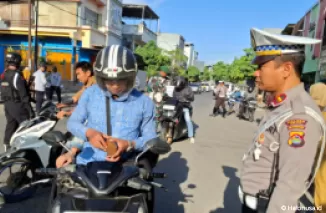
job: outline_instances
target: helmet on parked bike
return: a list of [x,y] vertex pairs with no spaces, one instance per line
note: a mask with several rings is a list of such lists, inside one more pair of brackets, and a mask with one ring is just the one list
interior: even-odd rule
[[104,81],[109,80],[127,80],[128,84],[128,90],[133,88],[138,69],[136,59],[132,51],[125,47],[120,45],[112,45],[104,48],[99,52],[96,58],[94,65],[94,71],[98,85],[103,89],[106,90],[105,83]]
[[20,54],[14,52],[10,52],[12,53],[8,53],[6,56],[5,61],[6,62],[8,66],[14,66],[19,67],[21,64],[22,58]]
[[180,76],[177,76],[175,79],[175,88],[176,90],[180,90],[184,88],[186,85],[187,81],[184,77]]

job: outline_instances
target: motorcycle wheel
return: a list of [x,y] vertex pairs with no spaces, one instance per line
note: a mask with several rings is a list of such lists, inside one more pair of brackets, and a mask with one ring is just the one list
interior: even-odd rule
[[[31,183],[36,180],[35,168],[32,162],[24,158],[8,158],[1,162],[0,167],[0,194],[2,194],[5,203],[15,203],[29,198],[33,196],[36,191],[36,186]],[[16,164],[21,165],[21,168],[13,172],[12,167]],[[7,176],[5,170],[9,168],[9,173]],[[5,187],[1,186],[5,183]]]

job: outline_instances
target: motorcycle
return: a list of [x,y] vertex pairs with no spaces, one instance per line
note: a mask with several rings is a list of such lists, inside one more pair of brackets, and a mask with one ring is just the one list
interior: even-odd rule
[[[127,162],[113,163],[104,161],[98,162],[91,162],[86,165],[71,165],[58,169],[40,169],[37,173],[44,174],[52,174],[56,176],[52,186],[47,213],[59,213],[70,212],[79,213],[102,212],[152,213],[155,206],[150,207],[150,203],[154,192],[154,187],[165,188],[161,184],[153,182],[152,179],[157,178],[165,178],[167,174],[161,173],[151,173],[139,166],[139,162],[142,157],[149,153],[159,155],[167,153],[172,149],[167,143],[157,138],[147,142],[143,151],[134,155],[136,160]],[[59,131],[47,132],[44,138],[48,144],[54,146],[65,141],[65,136]]]
[[[163,114],[161,118],[160,119],[160,125],[161,129],[160,134],[161,139],[168,142],[170,144],[174,141],[187,136],[188,132],[188,131],[183,111],[183,104],[173,98],[167,98],[163,106]],[[192,114],[192,110],[190,110],[190,114]]]
[[250,98],[248,99],[244,99],[240,102],[239,109],[239,113],[238,115],[239,119],[246,119],[253,123],[254,119],[254,115],[256,108],[257,103],[254,98]]
[[227,102],[228,102],[228,114],[230,114],[236,110],[234,108],[236,104],[239,106],[243,99],[242,97],[238,97],[230,96]]
[[[10,143],[11,148],[4,153],[0,155],[0,175],[4,176],[9,175],[4,187],[0,185],[0,196],[4,201],[6,203],[12,203],[21,201],[30,197],[34,194],[38,185],[49,183],[52,177],[53,176],[41,176],[36,174],[35,170],[39,168],[51,167],[55,166],[56,159],[60,154],[62,150],[61,148],[49,146],[42,138],[44,134],[52,130],[56,125],[58,120],[56,116],[57,112],[56,106],[50,102],[45,102],[38,116],[30,120],[22,122],[11,138]],[[9,167],[9,174],[3,172]],[[21,168],[13,169],[17,164]]]

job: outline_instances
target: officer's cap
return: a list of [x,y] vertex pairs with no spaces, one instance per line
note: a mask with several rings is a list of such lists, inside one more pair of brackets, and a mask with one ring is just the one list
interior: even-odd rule
[[220,80],[219,83],[224,83],[224,81]]
[[298,36],[283,35],[270,33],[265,31],[254,28],[253,27],[250,31],[251,40],[251,44],[256,54],[256,56],[252,62],[254,64],[258,65],[263,64],[273,59],[277,56],[288,54],[304,53],[305,45],[309,45],[316,44],[322,41],[310,38]]

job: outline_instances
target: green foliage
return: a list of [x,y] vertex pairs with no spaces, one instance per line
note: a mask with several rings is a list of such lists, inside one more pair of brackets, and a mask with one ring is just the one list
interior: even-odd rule
[[227,64],[223,62],[220,61],[213,65],[213,76],[215,80],[222,80],[229,81],[235,83],[240,82],[238,81],[243,81],[244,79],[252,77],[254,72],[256,68],[256,66],[251,64],[251,62],[255,56],[253,49],[248,48],[250,49],[244,49],[245,55],[244,55],[239,58],[235,58],[233,62],[231,64]]
[[154,41],[149,42],[143,46],[138,46],[135,51],[135,53],[142,57],[142,59],[145,65],[145,69],[147,72],[148,76],[152,76],[155,75],[159,68],[159,67],[169,65],[171,62],[169,56],[164,55],[162,49],[158,47]]
[[190,66],[188,69],[188,74],[187,72],[188,78],[188,80],[191,82],[198,81],[199,79],[200,74],[200,70],[196,67],[194,66]]

